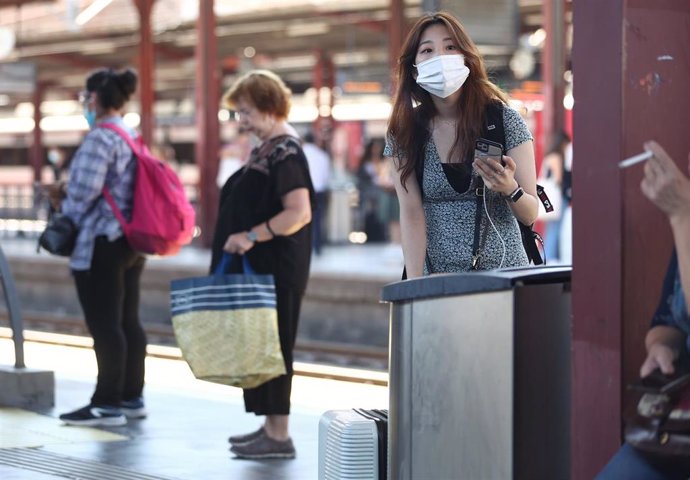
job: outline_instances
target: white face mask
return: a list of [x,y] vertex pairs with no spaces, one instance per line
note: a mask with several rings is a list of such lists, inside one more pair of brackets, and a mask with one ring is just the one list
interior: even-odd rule
[[438,55],[422,62],[416,65],[418,75],[416,81],[421,87],[433,95],[441,98],[445,98],[457,91],[464,83],[470,72],[469,68],[464,64],[464,55]]

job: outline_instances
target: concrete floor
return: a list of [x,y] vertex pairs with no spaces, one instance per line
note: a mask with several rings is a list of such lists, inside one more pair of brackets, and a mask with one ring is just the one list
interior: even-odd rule
[[[56,416],[86,404],[92,392],[95,375],[95,360],[90,349],[59,346],[29,342],[25,346],[27,367],[54,371],[56,378],[55,408],[40,415],[0,407],[0,478],[4,480],[45,480],[58,478],[150,480],[161,479],[216,480],[276,480],[280,479],[311,480],[318,478],[318,423],[323,412],[334,409],[363,408],[387,408],[388,394],[386,387],[296,376],[293,387],[291,433],[297,449],[297,459],[289,461],[250,461],[234,459],[228,448],[227,435],[247,432],[257,428],[261,419],[244,412],[241,390],[194,380],[185,362],[149,357],[147,361],[147,384],[145,395],[149,418],[131,421],[126,426],[103,429],[62,426]],[[13,365],[13,348],[10,340],[0,338],[0,365]]]

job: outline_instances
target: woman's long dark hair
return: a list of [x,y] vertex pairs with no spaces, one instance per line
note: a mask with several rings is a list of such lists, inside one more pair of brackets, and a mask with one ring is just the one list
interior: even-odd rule
[[396,148],[395,157],[399,154],[404,158],[404,162],[398,165],[403,187],[418,163],[423,161],[424,147],[430,136],[430,121],[437,113],[430,94],[419,86],[415,80],[415,59],[421,37],[426,29],[433,25],[442,25],[446,27],[465,59],[465,63],[470,72],[456,106],[458,122],[455,141],[451,149],[450,158],[460,158],[462,162],[471,160],[475,140],[480,137],[483,129],[486,108],[489,103],[495,101],[507,102],[507,96],[488,79],[483,60],[476,46],[458,20],[448,12],[437,12],[424,15],[412,27],[403,45],[398,63],[396,91],[392,113],[387,132],[388,136],[394,143]]

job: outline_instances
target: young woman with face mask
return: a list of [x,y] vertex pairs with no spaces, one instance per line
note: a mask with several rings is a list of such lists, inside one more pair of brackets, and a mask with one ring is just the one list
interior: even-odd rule
[[136,89],[137,75],[131,70],[115,71],[111,69],[102,69],[91,74],[86,81],[86,89],[80,95],[86,119],[91,129],[75,154],[70,165],[68,182],[65,189],[66,196],[61,206],[63,213],[72,219],[79,231],[75,247],[69,262],[86,323],[93,338],[98,370],[95,392],[86,406],[59,416],[63,422],[70,425],[113,426],[126,424],[126,417],[139,418],[146,416],[142,395],[144,384],[144,362],[146,354],[146,337],[138,316],[139,296],[139,281],[146,259],[129,247],[118,221],[103,196],[103,189],[107,187],[124,216],[128,219],[131,212],[136,161],[127,143],[114,131],[98,126],[104,123],[115,124],[133,137],[138,134],[125,124],[122,117],[124,106]]
[[[402,48],[398,66],[397,87],[384,155],[391,158],[396,168],[395,183],[401,210],[402,243],[408,278],[436,273],[528,265],[528,259],[522,244],[518,221],[530,226],[537,216],[536,178],[532,136],[520,115],[507,105],[507,96],[489,80],[478,49],[457,19],[444,11],[421,17],[412,28]],[[483,137],[500,138],[504,148],[503,164],[498,158],[475,158],[475,141]]]

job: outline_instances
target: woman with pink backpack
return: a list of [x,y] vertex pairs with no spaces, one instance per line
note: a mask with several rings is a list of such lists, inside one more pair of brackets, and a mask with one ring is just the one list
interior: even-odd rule
[[97,385],[88,405],[60,416],[63,422],[70,425],[111,426],[124,425],[129,418],[143,418],[146,414],[143,401],[144,373],[147,339],[138,315],[141,276],[146,258],[131,248],[123,232],[123,228],[103,194],[106,190],[125,219],[131,217],[137,161],[127,141],[110,128],[97,128],[102,124],[114,125],[134,139],[138,134],[123,122],[123,109],[137,87],[137,75],[131,70],[102,69],[91,74],[86,81],[86,88],[80,97],[90,130],[70,163],[69,182],[59,188],[65,195],[62,205],[62,213],[70,218],[78,228],[76,244],[69,261],[86,324],[93,338],[98,368]]

